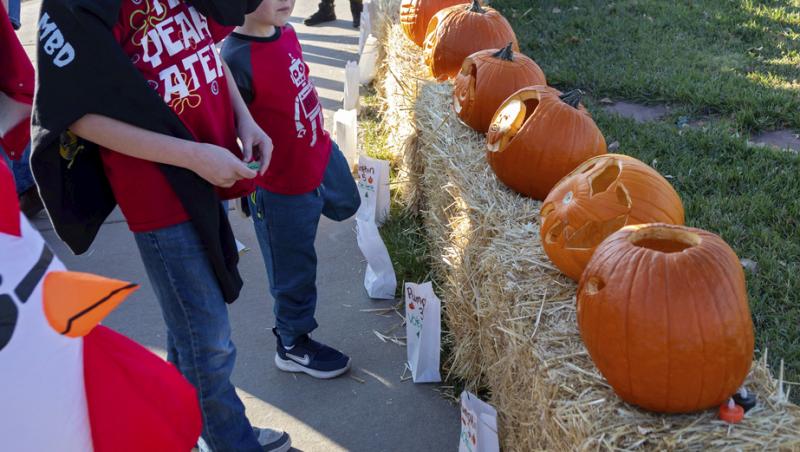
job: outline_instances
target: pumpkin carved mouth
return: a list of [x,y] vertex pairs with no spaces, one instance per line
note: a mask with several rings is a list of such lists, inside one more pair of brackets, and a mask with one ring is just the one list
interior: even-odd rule
[[630,235],[629,240],[634,246],[640,247],[663,253],[677,253],[694,247],[700,245],[702,240],[700,236],[692,232],[684,230],[666,227],[652,226],[648,226],[640,229]]

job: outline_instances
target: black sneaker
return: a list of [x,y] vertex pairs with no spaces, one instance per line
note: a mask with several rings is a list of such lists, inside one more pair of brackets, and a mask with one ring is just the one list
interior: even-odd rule
[[303,21],[306,26],[313,26],[324,23],[334,21],[337,19],[335,14],[333,2],[321,2],[318,7],[318,11],[313,14],[308,18]]
[[313,340],[307,335],[302,336],[290,349],[285,348],[280,337],[275,329],[272,330],[277,339],[277,352],[275,356],[275,364],[281,370],[288,372],[302,372],[319,379],[328,379],[337,377],[348,371],[350,367],[350,358],[337,350]]
[[291,441],[290,436],[286,432],[274,430],[266,428],[253,428],[255,434],[256,434],[258,441],[264,452],[288,452],[291,448]]

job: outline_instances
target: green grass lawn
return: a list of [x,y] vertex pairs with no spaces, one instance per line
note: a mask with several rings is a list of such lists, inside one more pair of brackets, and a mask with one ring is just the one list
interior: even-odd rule
[[800,1],[696,0],[539,1],[523,0],[494,0],[492,5],[502,11],[512,23],[524,52],[542,66],[551,85],[583,88],[597,97],[619,97],[646,103],[676,103],[695,115],[726,115],[740,132],[746,132],[785,127],[800,129]]
[[418,216],[407,212],[396,196],[399,175],[393,154],[387,149],[387,131],[382,127],[380,113],[380,99],[376,96],[374,88],[369,87],[360,99],[362,107],[359,116],[359,143],[370,157],[391,161],[390,184],[392,195],[390,217],[380,229],[381,236],[391,257],[398,282],[396,296],[401,298],[403,282],[419,283],[431,280],[429,249],[422,230],[422,219]]
[[[757,262],[756,272],[746,271],[751,308],[756,331],[757,355],[769,348],[773,369],[777,370],[781,358],[786,361],[789,380],[800,381],[800,158],[787,152],[749,148],[742,139],[731,138],[724,130],[694,131],[679,132],[672,124],[656,123],[642,125],[610,114],[596,114],[597,123],[610,140],[620,140],[621,152],[635,157],[655,167],[670,180],[680,194],[686,210],[687,225],[712,231],[726,240],[741,257]],[[800,387],[792,391],[800,397]]]
[[[746,138],[749,133],[783,127],[800,131],[800,1],[707,0],[703,1],[628,0],[624,1],[562,1],[496,0],[491,4],[506,15],[518,35],[523,52],[535,59],[545,72],[549,83],[562,89],[578,87],[588,91],[594,100],[607,97],[645,103],[667,103],[673,106],[673,115],[658,123],[642,124],[601,112],[597,103],[587,102],[608,142],[620,141],[619,151],[639,158],[669,177],[685,203],[687,224],[720,234],[741,256],[757,262],[757,272],[746,272],[758,351],[769,348],[772,368],[777,373],[780,358],[786,360],[787,380],[800,383],[800,157],[795,154],[747,146]],[[680,129],[674,123],[677,116],[713,117],[704,130]],[[794,400],[800,402],[800,387],[793,388]]]

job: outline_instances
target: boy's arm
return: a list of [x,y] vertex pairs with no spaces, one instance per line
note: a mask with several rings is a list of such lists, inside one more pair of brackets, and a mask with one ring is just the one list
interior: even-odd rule
[[[231,99],[233,109],[235,114],[238,136],[242,143],[244,161],[250,161],[256,157],[260,162],[258,174],[263,175],[266,171],[270,163],[273,147],[272,141],[256,123],[251,114],[239,91],[231,71],[226,62],[223,61],[224,70]],[[254,149],[259,151],[254,153]]]
[[196,173],[215,186],[229,187],[239,180],[245,178],[254,178],[257,173],[249,168],[227,149],[207,143],[199,143],[149,131],[102,115],[87,114],[73,124],[69,129],[80,137],[104,147],[120,153],[145,160],[186,168]]

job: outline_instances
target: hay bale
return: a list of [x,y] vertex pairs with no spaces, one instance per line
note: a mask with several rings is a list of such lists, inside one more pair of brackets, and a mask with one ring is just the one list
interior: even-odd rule
[[417,214],[422,202],[422,195],[417,175],[424,173],[423,160],[416,157],[416,129],[414,123],[414,103],[418,96],[420,84],[428,79],[419,49],[410,40],[406,39],[400,26],[394,23],[386,29],[383,47],[384,58],[379,76],[381,81],[376,85],[380,87],[380,94],[384,102],[384,125],[390,132],[387,145],[395,155],[395,166],[398,170],[398,180],[397,192],[407,210]]
[[[447,366],[452,373],[466,380],[469,388],[487,387],[500,416],[501,441],[506,451],[645,448],[652,449],[775,449],[800,449],[800,408],[788,402],[781,383],[771,377],[764,358],[754,363],[747,386],[758,394],[761,403],[742,424],[731,426],[716,420],[714,411],[678,416],[658,415],[640,410],[621,401],[594,367],[576,329],[575,286],[550,264],[539,241],[539,203],[511,192],[495,178],[484,158],[485,139],[460,122],[451,109],[452,84],[429,81],[420,75],[418,49],[391,40],[406,41],[396,24],[386,36],[386,74],[386,123],[408,137],[416,136],[414,146],[397,146],[398,152],[408,152],[406,168],[415,172],[406,179],[422,211],[436,271],[443,284],[443,309],[453,347]],[[397,89],[411,79],[414,89]]]

